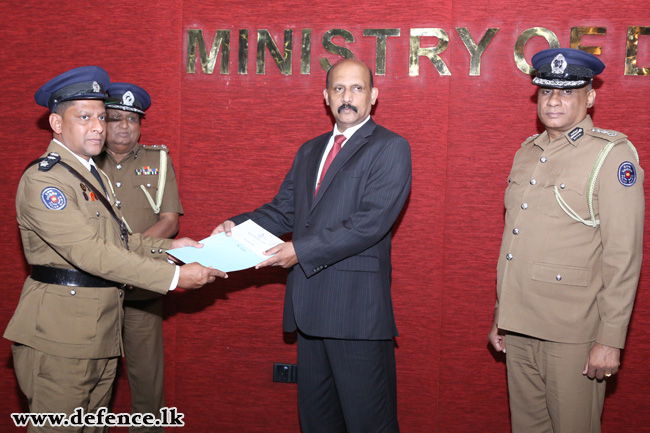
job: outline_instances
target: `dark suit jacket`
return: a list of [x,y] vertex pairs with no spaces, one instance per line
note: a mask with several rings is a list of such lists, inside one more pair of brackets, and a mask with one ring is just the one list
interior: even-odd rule
[[410,192],[411,178],[410,146],[404,138],[378,125],[371,118],[347,142],[329,167],[316,198],[314,192],[319,165],[331,133],[324,134],[303,144],[297,152],[293,165],[272,202],[266,204],[254,211],[236,216],[232,220],[238,224],[250,218],[277,236],[292,232],[294,246],[299,262],[289,273],[285,299],[284,330],[290,332],[298,328],[307,335],[330,338],[377,340],[391,338],[397,334],[391,299],[391,229]]

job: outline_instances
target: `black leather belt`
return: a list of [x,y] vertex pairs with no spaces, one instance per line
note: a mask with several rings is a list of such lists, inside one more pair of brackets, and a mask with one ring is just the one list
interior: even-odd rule
[[31,278],[36,281],[47,284],[52,284],[56,285],[82,287],[120,287],[122,284],[103,279],[82,271],[74,269],[67,269],[50,267],[46,266],[34,265],[32,268]]

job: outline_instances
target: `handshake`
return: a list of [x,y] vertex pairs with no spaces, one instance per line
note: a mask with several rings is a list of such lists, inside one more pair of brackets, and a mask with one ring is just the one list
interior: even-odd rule
[[[257,269],[268,266],[280,266],[284,268],[289,268],[299,263],[292,242],[283,242],[253,222],[247,220],[237,228],[242,228],[241,234],[243,238],[243,243],[257,253],[262,259],[255,260],[255,264],[233,267],[229,264],[224,266],[231,268],[225,270],[237,270],[253,266]],[[227,273],[203,261],[199,262],[192,260],[186,260],[181,257],[182,262],[188,263],[180,267],[178,286],[187,289],[195,289],[215,281],[217,277],[222,278],[228,278]],[[232,221],[226,220],[215,228],[211,234],[213,236],[225,233],[224,240],[233,236],[233,229],[236,224]],[[187,247],[202,248],[205,245],[189,238],[180,238],[172,242],[171,249],[175,249]],[[261,241],[264,237],[268,238],[267,243]],[[224,250],[223,255],[229,256],[229,252]],[[175,261],[180,262],[177,258],[170,256]],[[223,242],[224,248],[228,245]],[[240,252],[238,248],[234,251]]]

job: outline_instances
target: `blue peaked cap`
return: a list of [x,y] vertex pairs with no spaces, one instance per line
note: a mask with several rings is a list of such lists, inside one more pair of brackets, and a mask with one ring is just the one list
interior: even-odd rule
[[34,95],[35,101],[40,105],[49,108],[52,112],[57,104],[70,100],[99,99],[104,100],[107,96],[106,90],[110,84],[110,80],[108,74],[103,68],[96,66],[84,66],[67,71],[52,79],[42,86]]
[[106,101],[106,107],[108,108],[134,112],[144,115],[146,110],[151,106],[151,100],[150,95],[142,88],[136,85],[128,83],[111,83],[108,89],[108,92],[110,99]]
[[600,74],[605,68],[605,64],[596,56],[581,50],[564,48],[554,48],[541,51],[532,57],[532,65],[537,70],[537,74],[532,83],[541,87],[558,88],[579,88],[585,86],[591,82],[594,76]]

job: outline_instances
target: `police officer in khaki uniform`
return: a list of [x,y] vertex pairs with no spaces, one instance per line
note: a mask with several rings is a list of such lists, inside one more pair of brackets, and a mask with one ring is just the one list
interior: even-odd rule
[[512,431],[516,433],[599,433],[605,391],[605,379],[618,371],[621,350],[624,346],[641,267],[644,217],[643,172],[635,149],[623,133],[595,127],[587,111],[594,105],[596,93],[592,86],[592,78],[606,67],[597,57],[576,49],[549,49],[536,54],[532,60],[537,73],[532,83],[539,86],[537,103],[538,117],[547,130],[526,140],[515,156],[505,195],[506,217],[497,273],[497,301],[489,339],[496,350],[506,352]]
[[[106,71],[96,66],[87,66],[68,71],[47,82],[35,95],[36,102],[50,109],[49,123],[53,131],[53,138],[44,157],[29,165],[21,177],[16,198],[17,217],[26,260],[32,267],[31,275],[26,279],[17,308],[3,336],[16,343],[12,346],[14,366],[19,385],[27,398],[31,412],[72,414],[77,407],[87,413],[108,406],[118,358],[122,352],[121,336],[123,285],[132,285],[163,294],[176,287],[197,288],[226,274],[195,263],[178,267],[157,259],[166,249],[199,244],[190,239],[168,240],[127,233],[112,194],[106,192],[109,180],[97,170],[92,158],[100,153],[104,144],[106,126],[104,100],[110,82]],[[106,431],[105,427],[35,427],[31,425],[27,431],[85,432]]]
[[[107,128],[106,147],[96,162],[114,183],[117,202],[126,220],[128,231],[163,238],[173,238],[178,231],[180,216],[183,212],[179,197],[175,174],[166,146],[147,146],[139,144],[141,120],[151,103],[150,95],[139,86],[127,83],[111,83],[107,93],[112,100],[107,101]],[[123,338],[132,403],[132,413],[158,413],[164,405],[163,381],[164,371],[162,322],[163,310],[163,296],[157,293],[136,288],[125,292]],[[131,427],[130,432],[163,432],[162,427]]]

